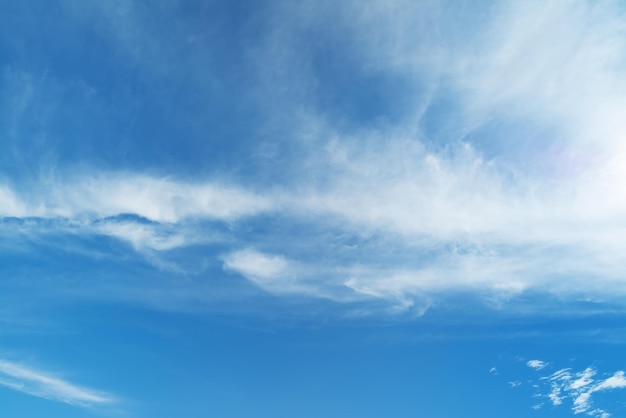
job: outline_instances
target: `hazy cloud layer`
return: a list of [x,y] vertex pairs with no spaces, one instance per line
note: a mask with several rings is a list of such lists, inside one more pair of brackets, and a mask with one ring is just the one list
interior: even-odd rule
[[[311,4],[275,3],[266,9],[260,35],[246,43],[246,53],[234,60],[250,72],[240,78],[251,84],[241,102],[252,107],[259,120],[249,135],[259,140],[239,143],[235,157],[195,176],[184,166],[196,157],[191,152],[179,169],[129,169],[123,165],[106,170],[88,164],[60,169],[48,162],[13,180],[4,173],[0,183],[0,217],[57,219],[60,233],[101,235],[127,242],[159,267],[169,252],[219,241],[224,247],[202,255],[270,293],[328,298],[336,301],[379,300],[398,310],[424,310],[448,292],[473,292],[498,307],[529,290],[571,300],[619,303],[626,290],[626,260],[623,244],[626,233],[626,190],[622,187],[626,157],[622,132],[626,132],[626,67],[624,11],[616,2],[504,2],[470,10],[448,2],[344,2],[340,7],[324,1]],[[217,93],[230,97],[204,72],[219,71],[209,52],[188,39],[183,53],[173,47],[183,31],[168,39],[143,19],[137,4],[103,6],[88,12],[77,5],[70,12],[79,22],[96,22],[113,49],[130,58],[134,68],[156,85],[174,78],[180,62],[206,63],[207,71],[193,71],[185,77],[185,86],[207,100]],[[5,74],[3,83],[10,84],[11,131],[17,136],[29,111],[55,115],[69,90],[88,102],[98,94],[77,81],[66,89],[54,73],[40,79],[13,71]],[[18,233],[37,234],[22,225]],[[271,229],[259,224],[270,220]]]

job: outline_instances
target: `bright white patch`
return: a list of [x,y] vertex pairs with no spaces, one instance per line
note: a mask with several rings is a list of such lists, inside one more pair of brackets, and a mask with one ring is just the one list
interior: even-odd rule
[[623,371],[618,371],[611,377],[601,382],[594,387],[594,391],[598,391],[602,390],[613,389],[626,388],[626,379]]
[[0,385],[35,396],[65,403],[78,406],[87,407],[114,403],[115,399],[110,395],[90,389],[78,386],[40,371],[18,364],[4,360],[0,360]]
[[536,370],[540,370],[546,367],[547,365],[548,364],[543,361],[539,360],[531,360],[526,363],[528,367],[530,367]]
[[224,257],[224,268],[228,270],[236,272],[259,284],[267,284],[279,280],[283,280],[290,272],[290,264],[283,256],[264,254],[251,249],[247,249],[231,253]]
[[576,375],[578,378],[572,382],[568,387],[573,390],[577,390],[589,385],[593,382],[593,377],[597,372],[591,368],[587,368],[582,372]]
[[266,291],[279,294],[303,294],[341,301],[347,300],[339,298],[333,291],[331,287],[325,286],[311,279],[311,272],[299,264],[281,255],[267,254],[251,249],[244,249],[227,254],[222,257],[224,270],[240,274]]
[[590,399],[591,393],[587,392],[582,392],[574,398],[572,411],[577,414],[588,411],[590,406]]

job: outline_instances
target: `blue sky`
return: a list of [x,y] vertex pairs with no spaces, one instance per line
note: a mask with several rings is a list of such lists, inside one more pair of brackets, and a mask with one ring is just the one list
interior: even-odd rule
[[625,417],[626,267],[626,8],[617,1],[314,1],[37,1],[0,3],[0,412],[12,417],[382,417]]

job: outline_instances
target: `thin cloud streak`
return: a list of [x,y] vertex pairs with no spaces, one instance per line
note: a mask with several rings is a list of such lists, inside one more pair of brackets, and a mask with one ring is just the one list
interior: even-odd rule
[[53,376],[47,373],[16,363],[0,359],[0,385],[35,396],[80,407],[92,407],[109,405],[117,402],[116,398],[109,394],[102,392],[79,386]]

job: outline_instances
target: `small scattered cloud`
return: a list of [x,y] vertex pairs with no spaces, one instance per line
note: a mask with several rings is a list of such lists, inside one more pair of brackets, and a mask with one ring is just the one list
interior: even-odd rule
[[85,407],[93,407],[113,404],[117,402],[116,398],[110,394],[77,385],[56,377],[49,373],[34,369],[24,365],[0,359],[0,385],[31,395],[76,406]]
[[[544,398],[550,404],[554,406],[560,406],[569,402],[571,411],[575,414],[583,413],[589,416],[599,418],[608,418],[611,414],[605,410],[594,405],[594,394],[607,391],[626,388],[626,379],[624,371],[617,371],[607,377],[598,378],[599,372],[593,367],[588,367],[581,371],[576,372],[569,368],[560,369],[549,375],[539,377],[536,383],[531,385],[537,390],[536,397]],[[531,360],[526,364],[538,372],[546,367],[547,363],[540,360]],[[536,409],[542,408],[543,402],[532,407]],[[518,382],[508,382],[512,387],[516,387]]]
[[536,370],[540,370],[546,367],[547,365],[547,363],[543,361],[539,360],[529,360],[526,364],[528,365],[527,366]]
[[618,371],[611,377],[606,379],[595,386],[594,391],[598,391],[611,389],[626,388],[626,380],[625,376],[624,371]]

